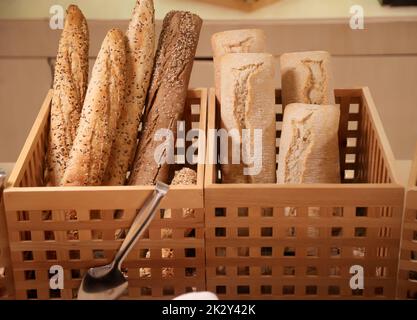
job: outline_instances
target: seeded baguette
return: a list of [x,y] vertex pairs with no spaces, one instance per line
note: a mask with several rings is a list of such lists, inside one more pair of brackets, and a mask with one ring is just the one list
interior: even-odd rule
[[82,106],[86,93],[88,81],[88,65],[89,35],[87,23],[82,13],[78,7],[71,4],[68,8],[63,31],[61,35],[55,67],[53,86],[53,94],[51,106],[51,110],[49,140],[49,144],[47,156],[47,164],[46,181],[48,186],[57,186],[61,184],[69,156],[75,137],[80,118]]
[[199,37],[202,21],[197,15],[182,11],[170,11],[164,19],[155,60],[155,64],[147,99],[146,108],[144,116],[144,127],[140,137],[136,153],[133,169],[129,178],[129,185],[153,185],[158,180],[168,183],[170,165],[166,163],[159,165],[154,157],[156,148],[160,145],[161,141],[154,141],[154,135],[158,129],[168,129],[176,136],[177,121],[182,119],[187,94],[189,81]]
[[334,90],[331,63],[331,57],[329,53],[324,51],[310,51],[306,52],[284,53],[280,58],[280,64],[282,79],[282,98],[284,106],[293,103],[299,103],[323,105],[335,104]]
[[239,30],[230,30],[217,33],[214,34],[211,39],[211,43],[213,52],[213,58],[215,74],[215,84],[216,96],[219,102],[222,99],[220,94],[221,88],[220,65],[220,60],[223,55],[230,53],[261,53],[266,51],[266,36],[264,31],[260,29],[241,29]]
[[120,30],[112,29],[107,34],[104,40],[93,69],[82,111],[80,122],[64,176],[63,181],[64,186],[97,186],[102,184],[106,167],[109,160],[112,144],[115,138],[117,125],[124,101],[126,76],[125,72],[126,58],[125,47],[126,43],[124,34]]
[[154,8],[152,0],[138,0],[134,9],[133,14],[126,33],[127,38],[126,73],[127,82],[126,97],[118,123],[117,130],[104,180],[104,185],[124,185],[128,169],[133,160],[134,154],[136,148],[139,124],[142,116],[145,103],[146,96],[150,82],[154,60],[155,38]]

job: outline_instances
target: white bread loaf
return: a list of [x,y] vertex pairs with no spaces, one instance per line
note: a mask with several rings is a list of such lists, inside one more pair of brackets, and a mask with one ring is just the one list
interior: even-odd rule
[[216,96],[219,102],[221,98],[220,95],[221,82],[220,73],[220,60],[222,56],[228,53],[261,53],[266,51],[266,36],[263,30],[259,29],[242,29],[238,30],[230,30],[216,33],[212,36],[211,41],[212,46],[215,75],[215,80]]
[[150,82],[154,60],[155,38],[154,8],[152,0],[137,0],[126,34],[127,38],[126,63],[126,76],[127,82],[125,103],[124,103],[118,123],[116,135],[103,184],[106,185],[124,185],[129,166],[133,160],[137,139],[140,120],[142,116],[147,92]]
[[[276,145],[275,108],[274,69],[273,56],[265,53],[234,53],[224,55],[221,60],[221,89],[222,93],[221,100],[221,127],[229,132],[233,129],[238,129],[239,137],[229,135],[229,141],[228,164],[222,164],[222,183],[276,183]],[[254,129],[262,129],[262,153],[255,155],[253,163],[261,164],[259,173],[255,175],[244,175],[244,168],[253,168],[252,164],[244,164],[242,155],[245,150],[252,157],[254,153]],[[240,164],[233,164],[232,153],[233,143],[241,143]],[[242,138],[242,129],[250,129],[250,139],[245,142]]]
[[318,105],[298,104],[293,104],[287,105],[285,109],[280,142],[278,167],[277,176],[277,182],[281,184],[284,183],[296,184],[301,183],[340,183],[340,171],[338,137],[338,132],[340,113],[340,108],[335,105]]
[[102,184],[106,167],[109,160],[112,144],[115,139],[117,124],[124,101],[126,76],[125,71],[126,63],[125,42],[125,36],[120,30],[112,29],[107,34],[104,40],[93,69],[82,111],[80,122],[63,179],[63,185],[82,186],[97,186]]
[[58,52],[55,66],[53,86],[53,93],[51,107],[49,142],[47,158],[47,164],[46,181],[49,186],[57,186],[61,184],[69,156],[75,137],[80,118],[81,111],[87,88],[88,80],[88,64],[89,42],[89,35],[87,23],[82,13],[78,7],[74,5],[70,5],[67,10],[64,28],[60,39]]
[[307,52],[303,52],[287,53],[280,56],[280,65],[282,81],[282,98],[283,106],[293,103],[299,103],[325,105],[335,104],[333,78],[331,64],[331,57],[329,53],[324,51],[311,51]]

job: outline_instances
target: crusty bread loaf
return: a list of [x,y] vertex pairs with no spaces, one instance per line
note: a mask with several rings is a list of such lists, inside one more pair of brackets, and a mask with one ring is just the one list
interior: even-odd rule
[[88,63],[89,37],[87,23],[81,11],[74,5],[70,5],[67,10],[64,28],[60,39],[58,53],[56,60],[53,87],[53,94],[51,108],[49,143],[47,159],[46,183],[51,186],[56,186],[61,184],[72,145],[75,138],[77,128],[79,123],[81,111],[88,83]]
[[80,122],[63,179],[63,185],[70,186],[96,186],[102,184],[116,132],[117,124],[124,101],[126,76],[125,71],[126,60],[125,45],[125,36],[120,30],[112,29],[107,34],[104,40],[93,69],[82,111]]
[[259,29],[242,29],[238,30],[230,30],[216,33],[212,36],[211,41],[212,46],[215,75],[215,82],[216,96],[219,102],[221,98],[220,95],[221,82],[220,73],[220,60],[222,56],[228,53],[261,53],[266,51],[266,36],[263,30]]
[[106,171],[103,185],[124,185],[128,169],[130,164],[133,159],[136,147],[139,125],[144,108],[145,100],[149,85],[154,61],[155,37],[154,8],[152,0],[137,0],[129,26],[125,36],[127,36],[126,75],[127,83],[125,104],[122,109],[117,128],[116,138],[113,144],[108,166]]
[[169,164],[164,163],[160,165],[154,160],[155,149],[162,143],[154,140],[154,134],[160,128],[171,130],[176,136],[177,121],[182,119],[188,89],[188,85],[200,32],[202,21],[197,15],[188,12],[172,11],[167,14],[164,20],[155,60],[155,65],[149,90],[144,118],[144,126],[137,149],[133,169],[129,178],[129,185],[152,185],[158,180],[165,182],[169,179]]
[[[221,60],[221,127],[227,130],[229,134],[229,141],[228,164],[222,164],[222,183],[276,183],[276,146],[275,109],[274,70],[273,56],[266,53],[234,53],[224,55]],[[262,129],[262,152],[257,155],[254,151],[254,129]],[[241,143],[240,164],[233,164],[232,152],[234,143]],[[251,164],[243,164],[243,152],[249,155],[254,156],[256,160]],[[260,164],[259,171],[245,174],[244,168],[254,168],[254,164]],[[243,129],[250,130],[250,139],[242,140]],[[238,129],[239,136],[230,135],[232,129]]]
[[284,114],[279,152],[279,158],[277,176],[277,183],[340,183],[340,172],[338,140],[338,132],[340,113],[340,108],[335,105],[321,105],[291,104],[286,106]]
[[283,54],[280,59],[280,63],[282,82],[282,94],[283,106],[293,103],[318,104],[320,105],[335,104],[332,69],[331,66],[331,57],[328,52],[320,51],[312,51],[308,52],[299,52]]

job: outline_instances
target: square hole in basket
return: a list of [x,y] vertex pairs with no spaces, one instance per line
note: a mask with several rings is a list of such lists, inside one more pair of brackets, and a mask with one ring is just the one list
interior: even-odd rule
[[196,267],[186,267],[185,270],[185,277],[195,277],[197,275],[197,271]]
[[225,276],[226,274],[226,266],[220,265],[222,266],[217,266],[216,269],[216,275],[219,276]]
[[237,213],[238,217],[248,217],[249,209],[246,207],[241,207],[237,209]]
[[273,252],[273,248],[271,247],[261,247],[261,256],[272,256]]
[[359,217],[364,217],[368,215],[368,208],[366,207],[356,207],[356,216]]
[[226,255],[226,247],[216,247],[215,250],[215,256],[218,257],[225,257]]
[[346,139],[347,147],[356,147],[357,145],[357,138],[353,137],[350,137]]
[[103,240],[103,231],[99,230],[92,230],[90,231],[91,233],[91,239],[94,240]]
[[354,233],[355,237],[366,237],[367,232],[367,228],[363,227],[356,227]]
[[356,162],[356,154],[346,154],[345,157],[345,163],[347,163],[352,164]]
[[344,170],[344,179],[348,180],[350,179],[354,179],[355,177],[355,170],[347,169],[349,170]]
[[194,228],[188,228],[184,230],[184,238],[195,238],[196,236],[196,229]]
[[147,279],[151,278],[152,274],[152,272],[151,268],[139,268],[139,278],[142,279]]
[[307,247],[306,252],[306,256],[309,257],[318,257],[319,255],[319,251],[317,247]]
[[330,256],[333,257],[340,257],[341,255],[341,250],[343,250],[339,247],[331,247],[330,250]]
[[188,293],[193,292],[197,292],[197,287],[186,286],[185,288],[185,292]]
[[22,253],[22,257],[23,261],[32,261],[34,259],[33,255],[33,251],[23,251]]
[[290,227],[286,229],[286,236],[289,237],[295,237],[296,235],[296,228],[294,227]]
[[52,213],[51,211],[43,210],[41,216],[41,220],[44,221],[51,221],[52,219]]
[[44,240],[47,241],[51,241],[55,240],[55,236],[53,231],[44,231]]
[[338,286],[332,285],[328,287],[328,295],[340,295],[340,287]]
[[332,227],[331,230],[331,236],[334,237],[341,237],[343,234],[343,228],[341,227]]
[[31,241],[31,232],[29,231],[20,231],[20,241]]
[[240,237],[248,237],[249,235],[249,228],[245,227],[240,227],[242,228],[237,228],[237,236]]
[[162,279],[165,279],[174,278],[174,268],[170,267],[163,267],[161,270],[161,275]]
[[215,208],[215,217],[226,217],[226,208]]
[[81,271],[78,269],[71,269],[71,279],[80,279],[81,277]]
[[377,296],[383,296],[384,294],[384,288],[382,287],[375,287],[374,292],[376,297]]
[[261,266],[261,275],[264,276],[271,276],[272,274],[272,267],[269,265],[265,265]]
[[358,121],[348,121],[348,130],[351,131],[357,131],[358,129]]
[[240,257],[249,257],[250,253],[250,248],[248,247],[239,247],[235,248],[237,249],[237,256]]
[[333,207],[332,210],[332,216],[335,217],[343,217],[343,207]]
[[139,249],[139,258],[142,259],[146,259],[150,258],[151,253],[150,250],[151,249],[145,248],[141,249]]
[[283,252],[283,256],[290,257],[294,257],[296,254],[296,249],[293,247],[285,247]]
[[350,113],[354,114],[359,113],[359,104],[350,104],[349,107],[349,113]]
[[152,294],[152,288],[147,286],[145,287],[141,287],[140,290],[140,295],[143,296],[151,296]]
[[239,295],[250,294],[250,286],[248,285],[238,285],[237,288],[237,294]]
[[184,250],[184,254],[186,258],[195,258],[196,256],[196,249],[194,248],[185,248]]
[[26,290],[26,295],[27,299],[37,299],[38,297],[37,290],[35,289],[28,289],[30,290]]
[[352,289],[352,296],[363,296],[363,289]]
[[412,238],[413,241],[417,241],[417,231],[413,231],[413,238],[412,236],[413,240]]
[[217,287],[216,285],[216,294],[225,294],[227,293],[226,286],[222,285],[218,285]]
[[317,295],[317,286],[313,285],[309,285],[305,287],[305,294],[308,295]]
[[311,238],[315,238],[319,237],[320,231],[318,227],[310,226],[308,226],[307,229],[307,236]]
[[35,280],[36,278],[36,271],[34,270],[25,270],[24,272],[24,276],[25,280]]
[[339,266],[330,266],[329,269],[329,276],[340,276],[341,274],[341,270]]
[[164,208],[160,208],[159,213],[160,219],[168,219],[172,217],[171,214],[165,214],[165,210]]
[[[28,221],[29,219],[29,213],[26,211],[18,211],[17,214],[17,221]],[[45,213],[45,217],[47,214],[48,213]],[[45,218],[44,220],[46,220]]]
[[364,258],[365,256],[365,247],[355,247],[353,248],[352,249],[352,256],[356,258]]
[[288,276],[294,276],[295,274],[295,267],[293,266],[284,266],[283,271],[283,275]]
[[69,259],[72,260],[79,260],[80,258],[80,250],[70,250],[69,253]]
[[100,249],[93,249],[92,251],[93,257],[93,259],[103,259],[107,258],[105,256],[104,250]]
[[261,230],[261,236],[264,237],[272,237],[273,235],[273,228],[271,227],[262,227]]
[[318,270],[316,266],[307,266],[306,271],[306,275],[309,276],[317,276],[318,274]]
[[410,253],[410,259],[414,261],[417,261],[417,251],[412,250]]
[[162,239],[172,239],[173,235],[173,229],[171,228],[161,228],[160,233],[161,240]]
[[226,235],[226,228],[222,227],[216,227],[215,230],[215,236],[218,237],[225,237]]
[[297,209],[294,207],[285,207],[284,210],[284,216],[287,217],[296,217],[297,215]]
[[261,216],[264,217],[273,217],[273,211],[274,211],[272,207],[268,207],[264,208],[261,208]]
[[320,207],[308,207],[308,212],[307,210],[308,217],[319,217],[320,215]]
[[409,271],[408,278],[408,280],[413,281],[417,281],[417,271]]
[[248,266],[238,266],[237,269],[237,275],[240,276],[249,276],[250,274],[250,267]]
[[164,286],[162,291],[162,295],[165,296],[170,296],[175,295],[175,290],[174,286],[168,285],[170,286]]
[[46,251],[46,260],[57,260],[57,252],[53,250],[50,250]]
[[54,289],[49,289],[49,298],[54,299],[61,298],[61,291],[58,289],[52,290]]
[[90,213],[90,220],[100,220],[101,218],[101,211],[99,210],[91,210]]
[[282,288],[282,294],[285,295],[294,295],[295,293],[295,286],[291,285],[284,285]]
[[386,267],[378,266],[377,268],[376,266],[375,273],[376,277],[386,277],[387,275],[387,269]]
[[161,257],[164,259],[173,259],[174,257],[174,249],[170,248],[162,248],[161,251]]
[[272,286],[270,285],[261,285],[260,290],[262,295],[268,295],[272,294]]

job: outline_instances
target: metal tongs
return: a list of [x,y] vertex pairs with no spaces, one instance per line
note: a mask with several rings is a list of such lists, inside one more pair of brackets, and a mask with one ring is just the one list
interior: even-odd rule
[[129,253],[137,241],[144,233],[153,219],[155,215],[159,203],[169,190],[169,186],[161,182],[157,182],[155,191],[145,202],[139,211],[122,244],[115,256],[114,260],[110,264],[98,267],[90,268],[84,276],[78,292],[78,300],[114,300],[120,297],[127,288],[128,284],[127,280],[121,272],[121,267],[122,263]]

